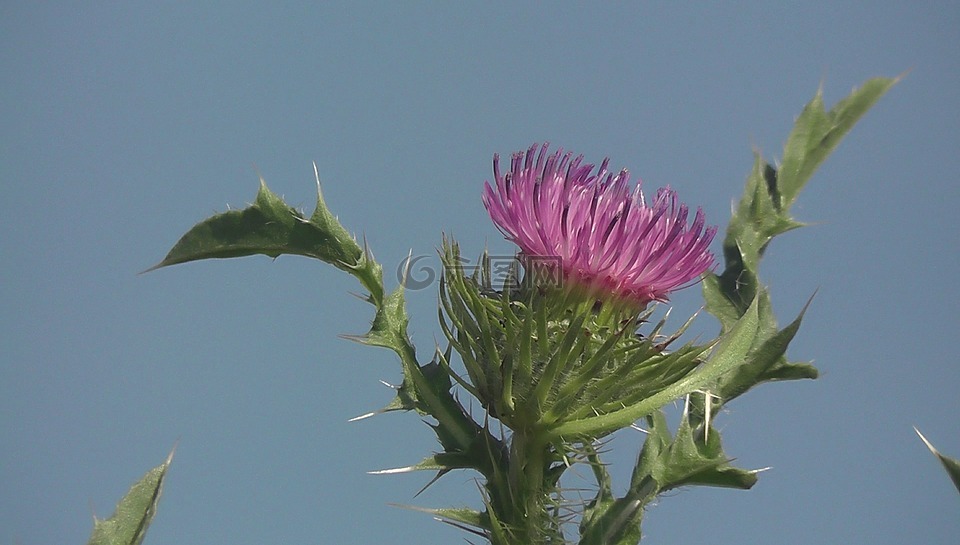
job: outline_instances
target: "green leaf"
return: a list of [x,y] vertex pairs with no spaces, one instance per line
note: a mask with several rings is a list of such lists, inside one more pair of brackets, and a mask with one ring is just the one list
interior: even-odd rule
[[596,437],[627,426],[639,419],[652,413],[667,403],[712,384],[718,377],[741,365],[755,338],[758,325],[757,302],[756,299],[730,331],[721,337],[720,341],[704,365],[694,372],[676,381],[672,385],[645,399],[617,411],[577,420],[564,422],[552,429],[550,433],[556,438]]
[[335,266],[355,276],[369,293],[368,301],[376,307],[376,313],[369,330],[365,335],[344,337],[364,344],[391,349],[400,357],[403,373],[403,380],[394,399],[383,409],[358,418],[395,410],[415,410],[438,420],[435,429],[441,442],[448,451],[455,453],[468,451],[483,431],[469,416],[453,397],[450,376],[446,368],[434,361],[422,366],[417,361],[415,350],[407,333],[407,319],[403,284],[387,296],[382,282],[382,268],[373,258],[365,244],[362,248],[330,211],[323,198],[318,174],[316,209],[309,218],[287,204],[270,190],[262,179],[255,202],[248,208],[216,215],[196,225],[182,237],[159,264],[149,270],[202,259],[226,258],[260,254],[276,257],[285,253],[315,258]]
[[467,508],[441,508],[425,510],[445,520],[453,521],[486,530],[485,517],[483,513]]
[[590,459],[601,486],[597,497],[585,510],[581,528],[581,545],[605,544],[634,545],[640,541],[640,526],[644,508],[656,496],[666,491],[680,487],[694,485],[749,489],[757,482],[756,472],[732,467],[720,444],[720,434],[713,428],[706,434],[692,427],[685,414],[675,438],[671,436],[662,410],[658,410],[647,416],[647,436],[635,466],[627,493],[622,498],[612,498],[606,481],[610,478],[595,456]]
[[782,163],[777,176],[778,207],[786,211],[794,202],[799,192],[815,171],[830,154],[861,117],[897,82],[900,78],[875,78],[868,81],[834,106],[829,112],[825,111],[822,99],[822,89],[818,91],[815,97],[806,107],[798,118],[785,146]]
[[719,432],[713,427],[705,434],[701,428],[694,428],[685,413],[675,437],[671,437],[662,411],[657,411],[648,418],[647,431],[648,435],[634,470],[630,489],[639,488],[649,477],[656,481],[658,494],[671,489],[692,485],[747,489],[751,488],[757,481],[756,472],[733,467],[729,464],[730,460],[723,451]]
[[[828,111],[824,107],[821,89],[798,117],[785,145],[782,163],[778,171],[757,153],[741,199],[728,226],[723,244],[725,267],[721,275],[707,275],[702,286],[707,311],[717,317],[721,324],[721,333],[731,330],[752,302],[759,300],[757,335],[753,342],[748,364],[741,366],[732,374],[721,377],[713,393],[720,394],[720,405],[764,381],[816,378],[817,370],[810,364],[788,362],[785,356],[787,346],[799,326],[800,318],[783,330],[778,330],[767,289],[758,278],[759,263],[772,238],[804,225],[790,217],[789,210],[807,181],[855,124],[878,99],[897,82],[898,78],[876,78],[868,81]],[[693,409],[695,415],[702,416],[702,406]]]
[[182,263],[206,259],[232,258],[260,254],[275,258],[284,254],[305,256],[321,260],[348,272],[358,278],[371,295],[374,303],[382,298],[383,292],[381,268],[329,211],[323,199],[318,177],[316,209],[309,220],[270,191],[261,177],[260,186],[255,202],[248,208],[217,214],[195,225],[178,241],[161,262],[144,272]]
[[585,511],[580,528],[580,538],[579,545],[634,545],[640,542],[641,536],[640,523],[642,516],[644,503],[642,499],[633,497],[633,493],[629,493],[624,497],[615,499],[605,498],[595,502]]
[[[656,482],[646,474],[640,475],[635,471],[631,485],[624,497],[616,498],[612,495],[611,479],[609,473],[593,447],[588,446],[588,459],[598,482],[598,492],[596,498],[585,507],[580,526],[580,545],[634,545],[641,540],[641,524],[645,505],[655,497],[657,490]],[[651,430],[638,461],[638,468],[644,460],[649,461],[657,456],[662,445],[658,440],[663,439],[658,430]],[[651,418],[663,420],[662,411],[657,410]],[[668,432],[665,440],[669,440]]]
[[584,447],[587,454],[587,459],[597,481],[598,489],[596,497],[584,507],[584,512],[581,520],[579,545],[587,545],[613,543],[621,543],[625,545],[632,545],[640,541],[640,521],[642,517],[642,507],[631,512],[627,510],[632,499],[622,498],[615,498],[612,492],[612,479],[604,463],[600,460],[599,455],[593,445],[587,443]]
[[635,465],[631,479],[630,489],[638,488],[655,474],[660,473],[661,461],[673,440],[667,424],[665,415],[662,410],[657,410],[646,417],[646,437]]
[[716,385],[710,391],[718,396],[722,404],[741,395],[751,388],[763,382],[804,378],[815,379],[818,375],[816,368],[808,364],[787,362],[785,355],[788,346],[798,331],[805,313],[811,301],[808,301],[794,321],[781,330],[772,332],[762,332],[748,354],[744,363],[731,372],[720,377]]
[[138,545],[143,542],[147,528],[154,518],[161,493],[163,481],[173,456],[172,451],[165,462],[149,471],[136,483],[120,501],[111,517],[104,520],[95,519],[95,526],[87,545]]
[[436,420],[432,426],[445,452],[438,454],[418,468],[426,470],[431,463],[442,474],[454,468],[475,468],[489,479],[503,470],[495,454],[502,452],[503,446],[487,429],[476,422],[457,400],[452,391],[451,371],[438,353],[438,359],[423,365],[418,364],[415,349],[408,336],[404,292],[406,273],[400,287],[387,295],[382,282],[382,268],[373,258],[365,243],[362,248],[330,211],[323,200],[318,176],[317,206],[309,219],[269,190],[262,179],[256,201],[248,208],[216,215],[196,225],[182,237],[161,262],[150,270],[201,259],[224,258],[261,254],[273,257],[288,254],[312,257],[333,265],[355,276],[369,293],[368,302],[375,306],[376,312],[369,331],[364,335],[344,337],[368,345],[389,348],[399,356],[404,377],[394,399],[383,409],[354,419],[359,419],[392,410],[415,410]]
[[434,471],[445,472],[454,469],[464,469],[473,467],[468,457],[459,453],[439,453],[428,457],[414,465],[403,467],[371,471],[367,473],[374,475],[384,475],[399,474],[417,471]]
[[933,455],[936,456],[943,466],[948,475],[960,493],[960,460],[945,456],[938,451],[921,433],[917,428],[914,428],[915,431]]
[[718,277],[710,276],[703,286],[708,311],[719,318],[725,330],[729,328],[754,298],[761,287],[757,277],[760,258],[772,238],[803,225],[790,217],[789,209],[808,180],[860,118],[899,79],[878,78],[867,81],[864,85],[836,104],[829,112],[825,111],[820,90],[798,118],[785,146],[781,168],[777,170],[757,154],[742,197],[727,229],[723,245],[726,264],[723,273]]
[[[284,253],[312,257],[333,265],[357,277],[370,294],[370,301],[378,308],[370,331],[362,336],[344,336],[365,344],[389,348],[402,358],[404,378],[395,398],[384,410],[416,410],[432,414],[442,421],[450,415],[455,404],[449,394],[440,393],[450,388],[449,380],[444,380],[444,372],[433,372],[428,378],[416,360],[415,353],[406,333],[407,319],[402,286],[388,296],[384,296],[381,266],[374,261],[368,250],[359,245],[329,210],[323,199],[318,177],[317,207],[309,219],[287,204],[270,190],[262,180],[255,203],[246,209],[216,215],[198,224],[185,234],[162,261],[150,270],[176,264],[204,259],[236,257],[259,254],[276,257]],[[458,423],[446,428],[466,444],[474,437],[463,432],[468,428],[461,413],[447,419]],[[440,397],[425,405],[421,399],[424,395]]]
[[487,537],[490,531],[490,519],[486,514],[469,508],[427,508],[398,504],[390,504],[396,507],[427,513],[436,517],[441,521],[452,525],[458,528],[483,537]]
[[688,418],[684,418],[673,442],[667,450],[662,460],[662,470],[654,474],[660,485],[660,492],[683,486],[696,485],[743,489],[750,489],[757,481],[756,472],[734,467],[729,464],[729,459],[722,450],[720,435],[715,428],[709,428],[704,441],[703,432],[691,428]]

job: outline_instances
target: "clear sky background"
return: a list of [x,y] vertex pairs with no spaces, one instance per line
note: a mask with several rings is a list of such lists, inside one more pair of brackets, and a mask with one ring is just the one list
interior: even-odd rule
[[[436,446],[430,431],[414,414],[394,414],[348,425],[348,418],[381,407],[392,394],[377,381],[400,382],[399,365],[391,353],[348,343],[336,335],[364,332],[372,315],[352,278],[319,262],[290,256],[187,264],[143,275],[196,221],[254,199],[259,171],[274,191],[311,213],[315,194],[311,161],[317,161],[329,205],[350,230],[366,236],[393,287],[400,261],[410,250],[431,267],[443,232],[456,236],[466,253],[513,252],[487,218],[479,197],[495,151],[505,155],[542,139],[630,170],[650,190],[670,183],[688,203],[703,206],[711,223],[725,225],[757,150],[778,157],[794,118],[821,84],[829,105],[869,77],[910,72],[857,126],[800,197],[793,215],[815,225],[775,240],[761,271],[784,324],[818,291],[790,355],[819,365],[822,379],[764,386],[731,404],[717,420],[728,452],[745,468],[771,467],[751,492],[695,488],[664,497],[646,514],[645,544],[955,543],[960,531],[960,496],[911,429],[915,424],[945,453],[960,457],[960,361],[957,357],[960,178],[960,13],[957,2],[845,2],[735,3],[695,8],[648,2],[608,4],[432,3],[4,3],[0,8],[0,256],[0,544],[84,543],[94,514],[107,516],[128,486],[179,444],[148,544],[391,543],[462,543],[464,533],[388,502],[428,506],[478,505],[473,474],[453,474],[414,499],[431,475],[370,476],[367,471],[416,463]],[[426,359],[438,339],[435,284],[408,294],[413,339]],[[617,437],[610,460],[622,488],[643,436],[634,431]],[[675,294],[675,325],[700,306],[698,287]],[[713,318],[704,315],[694,328],[704,336],[717,332]]]

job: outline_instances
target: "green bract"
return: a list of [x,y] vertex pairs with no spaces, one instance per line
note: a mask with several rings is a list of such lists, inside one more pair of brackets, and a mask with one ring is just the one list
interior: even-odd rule
[[[653,396],[690,374],[701,364],[710,346],[686,345],[672,352],[666,348],[683,333],[689,323],[669,337],[661,337],[663,320],[644,336],[637,331],[652,313],[652,309],[639,315],[633,309],[579,298],[567,291],[536,285],[516,265],[499,291],[492,284],[489,255],[482,255],[479,269],[471,276],[465,275],[457,244],[445,240],[443,251],[444,274],[440,290],[442,309],[441,324],[447,339],[462,358],[469,379],[458,382],[480,401],[489,414],[513,430],[528,428],[546,433],[563,424],[615,412]],[[585,429],[577,435],[588,440],[597,439],[615,430],[600,428],[594,432]]]

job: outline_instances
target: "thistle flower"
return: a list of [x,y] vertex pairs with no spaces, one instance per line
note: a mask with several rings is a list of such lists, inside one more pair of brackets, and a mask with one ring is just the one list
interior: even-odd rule
[[567,288],[583,289],[593,296],[644,305],[653,300],[666,301],[670,292],[688,285],[714,266],[714,258],[708,247],[716,232],[716,227],[706,227],[703,211],[698,208],[692,224],[687,226],[688,208],[669,187],[659,189],[652,203],[648,205],[639,185],[631,191],[627,169],[615,175],[607,171],[609,159],[604,159],[595,175],[593,164],[581,164],[582,159],[560,149],[548,155],[548,144],[544,143],[537,153],[537,144],[512,156],[509,172],[501,174],[498,155],[494,155],[495,187],[485,182],[482,199],[491,218],[505,237],[517,244],[525,258],[547,258],[537,263],[555,263]]

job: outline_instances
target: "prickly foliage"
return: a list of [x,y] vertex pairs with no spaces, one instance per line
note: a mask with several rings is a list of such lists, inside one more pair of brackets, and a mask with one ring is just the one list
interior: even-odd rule
[[[487,258],[473,276],[460,268],[459,249],[454,242],[444,242],[439,318],[450,346],[422,365],[408,336],[403,285],[388,294],[383,285],[382,268],[329,211],[318,188],[316,211],[308,218],[282,201],[262,183],[255,202],[248,208],[216,215],[190,229],[154,269],[200,259],[291,254],[319,259],[357,277],[375,311],[369,332],[348,338],[364,344],[388,348],[399,356],[403,378],[393,400],[380,411],[413,410],[428,418],[443,449],[414,465],[378,472],[435,471],[438,477],[455,469],[475,470],[482,478],[483,511],[445,508],[425,511],[499,545],[567,543],[569,522],[578,522],[581,545],[631,545],[639,542],[644,509],[659,493],[690,485],[750,488],[756,481],[756,472],[732,467],[710,418],[723,405],[761,382],[817,377],[814,366],[786,361],[785,351],[798,330],[803,313],[783,329],[776,324],[767,288],[759,282],[757,267],[771,239],[801,225],[788,212],[807,180],[855,123],[897,80],[875,78],[827,111],[819,92],[803,111],[789,136],[779,170],[757,155],[743,195],[727,229],[723,245],[725,268],[719,275],[708,274],[702,286],[707,310],[719,319],[722,328],[715,342],[671,347],[686,325],[671,335],[662,335],[663,320],[651,329],[642,327],[651,314],[612,304],[597,304],[574,293],[525,281],[526,270],[515,266],[507,277],[514,284],[494,287]],[[648,432],[625,494],[618,497],[596,447],[597,441],[640,420]],[[566,469],[584,463],[597,479],[597,495],[572,515],[559,483]],[[682,398],[685,406],[677,431],[671,434],[661,407]],[[477,418],[464,398],[476,398],[485,416]]]

